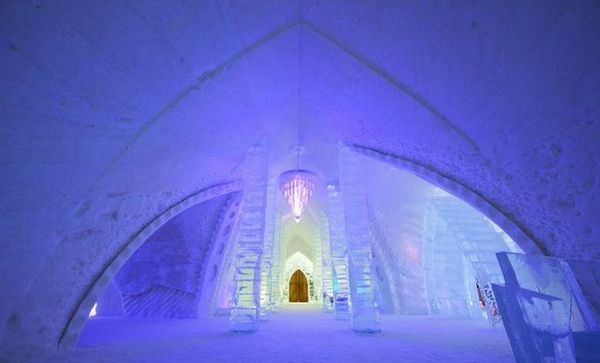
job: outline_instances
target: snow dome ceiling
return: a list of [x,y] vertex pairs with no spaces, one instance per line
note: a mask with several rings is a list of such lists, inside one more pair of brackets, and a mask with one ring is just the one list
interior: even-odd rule
[[[0,4],[1,123],[1,163],[3,252],[0,273],[6,290],[0,311],[3,321],[15,301],[43,292],[52,306],[73,306],[65,287],[77,290],[147,222],[180,199],[218,183],[236,180],[246,149],[267,134],[271,145],[271,175],[295,167],[292,148],[300,143],[306,150],[302,166],[327,179],[335,178],[338,141],[373,149],[433,170],[480,196],[519,226],[545,253],[585,261],[600,261],[600,200],[600,126],[598,122],[600,91],[599,3],[451,3],[312,1],[292,2],[159,2],[147,3],[13,1]],[[124,222],[117,227],[108,222]]]

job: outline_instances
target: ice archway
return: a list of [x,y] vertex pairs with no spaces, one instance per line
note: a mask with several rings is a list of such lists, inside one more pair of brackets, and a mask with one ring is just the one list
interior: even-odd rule
[[107,2],[88,4],[5,2],[0,7],[0,60],[4,92],[1,97],[2,140],[2,231],[0,325],[2,347],[12,351],[57,346],[72,324],[81,325],[82,308],[93,305],[95,286],[114,265],[136,236],[185,198],[213,186],[241,180],[245,152],[266,134],[270,136],[269,178],[295,166],[295,156],[289,150],[300,143],[306,148],[302,166],[318,173],[325,181],[338,179],[336,151],[340,141],[360,152],[405,168],[467,201],[505,230],[526,251],[569,259],[588,298],[598,307],[598,283],[592,271],[598,271],[600,230],[595,219],[600,213],[598,119],[599,78],[598,3],[554,1],[543,7],[528,3],[458,4],[323,2],[304,0],[292,3],[264,1],[252,6],[237,3],[197,2],[134,4]]

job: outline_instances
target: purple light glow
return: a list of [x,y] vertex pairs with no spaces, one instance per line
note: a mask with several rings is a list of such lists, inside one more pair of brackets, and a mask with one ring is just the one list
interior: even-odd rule
[[280,183],[280,188],[292,211],[296,223],[300,222],[304,209],[312,197],[315,185],[315,175],[312,173],[305,170],[291,170],[281,174],[279,179]]

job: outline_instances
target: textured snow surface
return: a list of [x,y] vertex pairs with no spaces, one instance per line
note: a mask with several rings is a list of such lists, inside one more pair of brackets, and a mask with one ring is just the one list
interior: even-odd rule
[[262,362],[433,362],[514,362],[504,329],[492,330],[484,322],[471,320],[436,319],[419,316],[397,316],[385,315],[381,317],[383,333],[376,335],[358,335],[351,331],[349,321],[335,321],[332,315],[319,312],[320,306],[289,306],[272,316],[271,321],[261,322],[257,332],[250,334],[237,334],[228,331],[228,317],[194,320],[148,320],[97,318],[90,321],[80,340],[78,352],[62,353],[42,359],[33,359],[32,362],[49,363],[85,362],[89,363],[112,362],[124,363],[129,362]]
[[587,294],[599,298],[585,263],[600,261],[600,178],[600,66],[599,1],[493,2],[317,1],[261,1],[249,3],[209,1],[71,2],[4,1],[0,3],[0,187],[0,228],[3,232],[0,257],[0,327],[2,344],[15,349],[37,345],[56,346],[71,315],[96,277],[137,232],[172,205],[203,188],[239,177],[239,166],[247,148],[268,132],[272,140],[272,175],[294,166],[289,150],[300,141],[308,150],[302,166],[328,178],[336,179],[335,150],[339,141],[380,150],[433,170],[483,198],[516,224],[550,255],[581,261]]
[[206,270],[204,265],[206,256],[214,240],[213,235],[221,214],[229,196],[221,196],[191,208],[169,221],[151,236],[131,257],[115,277],[115,284],[123,295],[123,305],[125,316],[156,317],[196,317],[197,297],[200,293],[199,283]]

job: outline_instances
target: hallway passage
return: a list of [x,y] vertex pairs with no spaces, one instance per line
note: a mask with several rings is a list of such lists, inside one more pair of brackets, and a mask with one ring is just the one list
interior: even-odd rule
[[371,336],[358,335],[350,330],[350,321],[335,321],[332,315],[322,313],[317,306],[309,304],[285,304],[282,311],[272,315],[271,320],[261,323],[258,332],[247,334],[230,333],[227,316],[203,319],[169,320],[95,318],[90,320],[81,338],[78,351],[69,353],[63,352],[36,362],[149,362],[262,362],[445,362],[514,362],[508,340],[502,327],[491,331],[486,321],[435,318],[420,316],[381,316],[383,333]]

